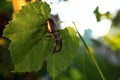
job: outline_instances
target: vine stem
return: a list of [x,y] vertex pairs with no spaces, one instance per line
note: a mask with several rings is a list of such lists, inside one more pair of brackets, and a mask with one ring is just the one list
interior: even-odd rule
[[78,30],[75,23],[73,22],[72,22],[76,30],[79,37],[82,41],[85,47],[89,54],[90,57],[91,55],[91,58],[97,69],[102,79],[103,80],[105,80],[105,78],[97,62],[94,56],[85,42]]

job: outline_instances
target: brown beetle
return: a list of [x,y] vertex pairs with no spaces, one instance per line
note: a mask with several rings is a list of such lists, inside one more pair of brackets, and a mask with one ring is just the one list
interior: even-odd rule
[[[62,39],[60,37],[59,31],[54,21],[50,18],[49,17],[47,22],[48,24],[48,29],[51,34],[54,41],[54,44],[53,53],[60,51],[62,48]],[[57,46],[58,46],[58,47],[57,48]]]

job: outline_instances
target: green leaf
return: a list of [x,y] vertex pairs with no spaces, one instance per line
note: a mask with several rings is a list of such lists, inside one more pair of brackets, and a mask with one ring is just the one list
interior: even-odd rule
[[101,21],[102,14],[99,12],[99,7],[95,7],[97,8],[94,10],[95,17],[96,15],[97,22]]
[[2,12],[4,14],[8,17],[11,18],[12,13],[13,9],[12,2],[10,1],[4,0],[0,0],[0,14]]
[[37,71],[41,68],[42,64],[42,63],[44,59],[45,54],[44,54],[46,46],[48,42],[47,39],[43,39],[47,32],[47,19],[45,17],[46,15],[42,13],[41,6],[42,5],[46,6],[48,8],[46,8],[49,12],[50,15],[50,6],[45,3],[40,2],[36,2],[34,3],[30,3],[26,6],[22,7],[24,8],[16,14],[14,19],[7,25],[3,35],[4,36],[10,39],[12,42],[9,47],[10,50],[13,63],[14,63],[15,69],[14,71],[18,72],[33,71]]
[[120,28],[120,10],[119,10],[116,15],[112,20],[112,27]]
[[65,29],[60,31],[62,40],[63,42],[63,46],[61,51],[53,55],[52,53],[49,53],[49,56],[47,56],[47,62],[48,72],[51,73],[52,76],[57,76],[58,73],[60,73],[60,71],[65,71],[66,69],[70,64],[72,59],[73,59],[77,52],[79,44],[79,40],[77,36],[76,37],[76,33],[74,29],[70,27],[69,27],[65,28]]
[[[63,42],[62,50],[54,54],[52,52],[54,47],[54,43],[53,39],[50,33],[48,33],[47,24],[47,20],[50,14],[50,7],[44,2],[37,2],[33,3],[29,3],[27,6],[23,7],[23,9],[16,14],[14,19],[7,25],[4,31],[3,35],[11,40],[10,46],[9,47],[13,63],[15,67],[14,71],[17,72],[26,72],[37,71],[41,69],[44,61],[47,61],[47,69],[50,74],[54,77],[58,75],[57,74],[64,70],[69,66],[71,61],[74,57],[76,54],[79,44],[79,39],[76,35],[76,33],[74,29],[70,27],[65,28],[64,30],[60,30],[60,38],[62,38],[62,44]],[[51,36],[51,37],[47,37],[47,36]]]
[[108,11],[105,13],[100,13],[99,8],[100,7],[96,7],[96,10],[95,8],[94,13],[96,17],[97,22],[101,21],[102,19],[102,17],[106,17],[107,19],[111,19],[110,12]]

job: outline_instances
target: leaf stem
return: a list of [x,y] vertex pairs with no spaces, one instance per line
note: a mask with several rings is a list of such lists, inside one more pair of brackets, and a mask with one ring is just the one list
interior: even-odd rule
[[94,56],[85,42],[78,30],[75,23],[73,22],[75,28],[77,32],[79,37],[82,41],[86,49],[91,57],[91,58],[97,69],[102,79],[103,80],[105,80],[105,78],[97,62]]
[[87,80],[86,75],[86,70],[85,66],[86,68],[85,59],[85,55],[82,55],[82,66],[84,78],[83,80]]

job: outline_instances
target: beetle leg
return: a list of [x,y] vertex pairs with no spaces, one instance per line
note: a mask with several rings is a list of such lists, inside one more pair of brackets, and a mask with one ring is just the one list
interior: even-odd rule
[[60,45],[59,50],[59,52],[62,48],[62,39],[60,39],[60,42],[59,47]]
[[59,49],[55,51],[57,52],[61,50],[62,48],[62,39],[61,39],[57,42],[60,42],[56,45],[59,45]]
[[[58,52],[62,49],[62,39],[58,39],[60,40],[56,40],[54,44],[53,53]],[[57,48],[58,45],[59,48]]]
[[55,42],[54,44],[53,53],[52,51],[53,55],[56,51],[57,44]]

